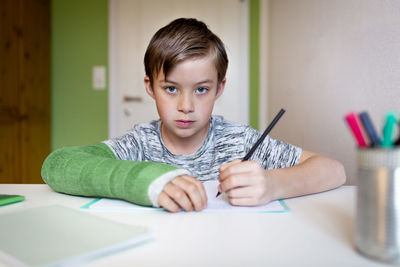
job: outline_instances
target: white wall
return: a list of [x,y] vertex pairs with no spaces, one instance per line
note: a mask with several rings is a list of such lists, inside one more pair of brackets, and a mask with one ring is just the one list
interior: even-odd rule
[[269,13],[269,51],[268,116],[270,120],[281,107],[287,108],[287,112],[274,130],[272,136],[302,147],[337,159],[345,165],[349,184],[354,184],[356,177],[356,148],[355,143],[343,119],[346,112],[353,110],[358,112],[367,109],[380,132],[384,113],[389,110],[400,110],[400,0],[270,0]]
[[[109,119],[110,123],[109,128],[110,137],[120,136],[136,124],[153,120],[158,118],[153,99],[145,93],[143,81],[144,74],[143,59],[144,53],[151,38],[157,30],[178,17],[193,17],[205,22],[213,32],[219,36],[225,44],[229,60],[229,66],[226,73],[227,81],[224,93],[216,102],[213,113],[219,115],[223,115],[226,119],[246,124],[248,123],[248,87],[249,83],[248,66],[248,1],[236,0],[198,0],[109,0],[110,36],[109,50],[110,76]],[[136,101],[123,101],[127,97]]]

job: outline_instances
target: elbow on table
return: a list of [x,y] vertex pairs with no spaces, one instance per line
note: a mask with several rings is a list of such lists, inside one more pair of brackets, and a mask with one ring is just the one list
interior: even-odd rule
[[43,181],[47,184],[48,184],[48,181],[49,173],[51,169],[53,158],[54,151],[47,156],[42,164],[41,171],[41,176]]
[[51,186],[53,178],[57,173],[58,169],[65,164],[63,164],[66,159],[65,158],[65,148],[61,148],[54,151],[49,154],[44,161],[42,165],[41,171],[41,175],[44,182],[49,185]]
[[333,168],[332,167],[335,186],[336,187],[338,187],[346,183],[347,178],[346,177],[345,169],[342,163],[336,160],[332,160],[332,164]]

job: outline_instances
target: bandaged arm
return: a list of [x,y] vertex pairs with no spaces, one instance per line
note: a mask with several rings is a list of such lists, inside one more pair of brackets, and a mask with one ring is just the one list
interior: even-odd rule
[[92,145],[72,147],[67,147],[56,150],[47,157],[42,166],[42,179],[55,191],[73,195],[96,197],[104,197],[122,199],[139,205],[159,207],[158,200],[158,196],[161,192],[167,183],[176,177],[185,174],[190,174],[187,170],[177,168],[177,167],[161,163],[144,161],[118,160],[108,146],[102,142]]

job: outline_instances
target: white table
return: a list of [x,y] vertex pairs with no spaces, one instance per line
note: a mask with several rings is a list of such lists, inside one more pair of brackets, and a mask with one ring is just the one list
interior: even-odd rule
[[[144,225],[154,230],[155,238],[151,241],[133,248],[89,262],[85,266],[234,266],[387,266],[360,255],[354,248],[355,186],[344,186],[337,189],[322,193],[285,200],[291,211],[287,213],[245,213],[241,214],[197,212],[172,214],[168,213],[156,213],[88,211],[81,210],[127,224]],[[79,210],[81,206],[89,202],[91,198],[71,196],[54,192],[46,185],[20,185],[0,184],[0,194],[20,194],[26,197],[25,202],[0,207],[0,214],[44,205],[59,204]],[[0,266],[6,266],[4,262],[0,262]]]

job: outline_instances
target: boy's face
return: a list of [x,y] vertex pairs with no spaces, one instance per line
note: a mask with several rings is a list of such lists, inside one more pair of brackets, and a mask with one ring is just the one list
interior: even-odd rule
[[216,68],[212,57],[202,57],[204,58],[189,59],[182,62],[175,66],[166,79],[162,70],[153,81],[153,87],[151,87],[149,77],[145,76],[145,85],[147,93],[155,100],[158,113],[162,122],[162,131],[163,139],[167,138],[170,141],[174,142],[189,141],[189,143],[203,142],[208,133],[209,121],[216,99],[222,94],[225,84],[225,79],[218,84]]

